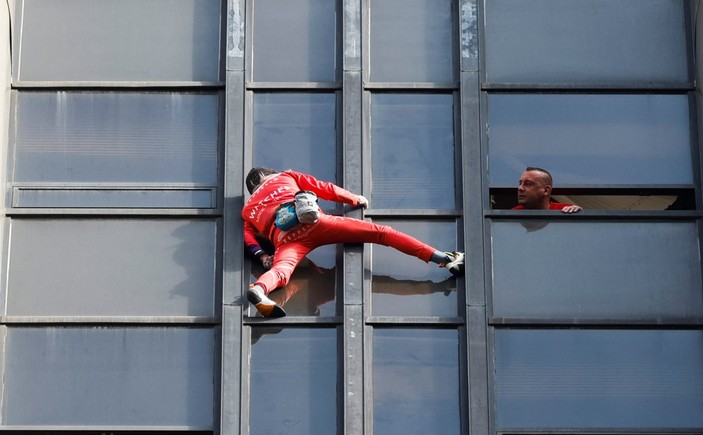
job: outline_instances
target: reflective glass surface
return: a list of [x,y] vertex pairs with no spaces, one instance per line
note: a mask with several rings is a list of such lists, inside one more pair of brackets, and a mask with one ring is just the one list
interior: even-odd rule
[[218,81],[219,75],[221,0],[149,0],[64,0],[60,1],[22,0],[21,21],[15,28],[20,45],[18,76],[21,81]]
[[251,329],[252,337],[250,411],[250,434],[255,435],[266,435],[280,433],[303,435],[316,434],[333,434],[337,432],[337,330],[330,328],[314,328],[316,329],[256,327]]
[[687,95],[577,94],[564,95],[546,94],[494,94],[489,96],[489,126],[488,139],[491,188],[515,186],[526,166],[536,166],[549,170],[554,178],[555,187],[623,184],[628,185],[693,184],[692,170],[689,103]]
[[276,170],[292,169],[297,171],[311,174],[321,180],[336,182],[337,153],[336,110],[336,96],[331,93],[256,93],[254,97],[253,110],[253,158],[254,166],[270,167]]
[[381,435],[411,434],[424,435],[428,434],[447,435],[460,433],[460,384],[459,380],[458,335],[457,330],[427,329],[383,329],[375,328],[373,335],[373,433]]
[[16,147],[14,182],[59,183],[186,183],[217,184],[218,122],[218,96],[213,94],[72,92],[19,92],[17,96]]
[[256,54],[252,57],[253,65],[253,79],[257,81],[280,82],[334,82],[336,77],[336,69],[338,65],[337,34],[337,13],[336,6],[340,2],[325,0],[270,0],[252,2],[253,10],[253,49]]
[[202,328],[43,327],[38,328],[8,327],[3,358],[3,400],[2,405],[3,425],[64,426],[184,426],[204,429],[213,428],[214,330]]
[[213,220],[164,219],[160,220],[70,219],[13,219],[11,223],[11,244],[9,250],[9,265],[7,299],[7,315],[59,316],[214,316],[216,224]]
[[454,167],[455,157],[453,95],[407,94],[384,93],[372,95],[370,129],[371,138],[372,180],[370,204],[371,208],[414,209],[452,209],[456,206],[455,176]]
[[449,82],[454,80],[456,67],[455,60],[456,44],[453,31],[453,0],[374,0],[370,5],[370,76],[372,81],[379,82]]
[[[457,302],[457,280],[445,269],[437,267],[434,263],[427,264],[415,257],[407,255],[392,248],[380,245],[372,245],[372,307],[373,315],[412,316],[443,316],[454,317],[458,315]],[[443,251],[452,251],[457,249],[457,229],[455,221],[387,220],[389,221],[374,220],[375,223],[389,226]]]
[[626,221],[606,222],[526,220],[522,222],[514,221],[494,221],[491,225],[493,312],[495,316],[548,318],[615,319],[700,318],[703,314],[703,302],[699,247],[699,236],[696,222],[630,222]]
[[534,0],[528,2],[517,0],[491,0],[485,2],[485,50],[487,78],[491,83],[596,83],[619,84],[670,82],[689,83],[688,74],[684,2],[664,0]]
[[[286,286],[277,289],[267,296],[284,308],[288,316],[336,316],[336,253],[337,245],[326,245],[317,248],[311,252],[299,263]],[[249,282],[253,283],[265,270],[259,260],[252,260],[251,277]],[[249,305],[249,316],[258,316],[256,309]]]
[[703,331],[667,330],[572,330],[497,330],[495,334],[495,383],[497,422],[499,429],[511,427],[533,428],[698,428],[688,433],[699,433],[703,424]]

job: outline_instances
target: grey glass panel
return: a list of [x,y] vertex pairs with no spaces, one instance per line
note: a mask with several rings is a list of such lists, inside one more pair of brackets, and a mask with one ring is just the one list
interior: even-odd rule
[[527,220],[523,222],[493,222],[491,226],[493,297],[493,314],[499,316],[548,318],[553,317],[591,319],[595,318],[628,319],[686,318],[703,316],[702,286],[699,247],[700,242],[696,222],[577,222]]
[[371,195],[371,208],[428,209],[452,209],[456,207],[455,195],[453,103],[453,95],[403,94],[377,94],[372,96],[371,107],[372,186]]
[[277,170],[293,169],[302,172],[309,173],[322,180],[336,182],[336,142],[336,98],[334,93],[258,93],[254,96],[253,157],[254,165],[270,167]]
[[[292,275],[288,284],[284,287],[277,289],[268,295],[271,299],[284,308],[288,316],[336,316],[336,245],[327,245],[315,249],[306,256],[299,264]],[[252,260],[250,284],[266,271],[258,260]],[[256,309],[249,304],[249,316],[258,316]]]
[[455,80],[456,63],[455,59],[456,43],[453,27],[454,0],[374,0],[370,5],[370,76],[372,81],[381,82],[449,82]]
[[[380,245],[373,245],[372,274],[372,306],[374,315],[416,316],[457,316],[457,280],[445,269],[437,267],[433,262],[427,264],[415,257],[404,254],[392,248]],[[457,250],[457,229],[455,221],[388,220],[390,221],[373,220],[375,223],[388,225],[397,230],[410,235],[442,251]]]
[[527,2],[516,0],[493,0],[485,2],[486,66],[488,81],[495,83],[597,83],[620,84],[668,82],[688,83],[688,78],[684,8],[684,2],[665,0],[622,0],[615,2],[608,0],[534,0]]
[[336,78],[336,69],[338,65],[337,34],[337,1],[323,0],[271,0],[252,2],[253,10],[253,79],[257,81],[282,82],[334,82]]
[[373,341],[373,434],[428,434],[447,435],[460,433],[460,389],[458,355],[458,334],[456,330],[424,329],[375,329]]
[[30,208],[49,207],[83,208],[88,207],[155,208],[216,208],[216,189],[127,189],[123,190],[115,189],[49,189],[21,188],[13,191],[13,206]]
[[7,333],[4,358],[3,425],[102,426],[188,426],[204,429],[213,428],[214,331],[209,329],[163,328],[61,328],[57,327],[25,328],[9,327]]
[[217,183],[218,116],[218,96],[204,94],[148,93],[56,92],[19,92],[17,96],[16,153],[14,182],[125,183],[198,183],[213,185]]
[[324,329],[270,328],[252,328],[251,382],[250,403],[250,431],[251,435],[282,433],[294,435],[325,434],[336,434],[337,420],[337,330],[328,328]]
[[20,37],[19,80],[29,81],[217,81],[219,77],[220,29],[221,0],[120,0],[67,0],[57,1],[23,0],[22,21],[17,27]]
[[216,223],[210,220],[136,220],[90,219],[13,219],[11,226],[11,238],[7,303],[7,312],[11,315],[91,315],[214,316]]
[[568,428],[698,428],[694,432],[699,433],[703,425],[703,331],[664,330],[497,330],[495,334],[495,363],[497,424],[500,429],[511,427]]
[[692,172],[689,104],[687,95],[563,95],[535,94],[529,95],[495,94],[489,96],[489,128],[490,182],[492,187],[516,186],[521,173],[528,166],[544,167],[554,175],[555,187],[570,186],[624,184],[632,185],[675,184],[693,184]]

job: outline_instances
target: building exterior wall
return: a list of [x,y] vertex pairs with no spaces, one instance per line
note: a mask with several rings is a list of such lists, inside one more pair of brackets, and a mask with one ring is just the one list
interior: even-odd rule
[[[701,260],[701,90],[699,2],[689,0],[176,0],[14,0],[0,10],[0,121],[0,177],[6,185],[2,222],[0,431],[143,432],[346,434],[419,433],[522,434],[703,433],[703,292]],[[324,211],[389,225],[442,249],[466,251],[466,276],[459,277],[383,246],[350,244],[319,247],[301,263],[287,286],[270,294],[289,314],[283,319],[262,319],[246,301],[246,288],[265,270],[243,250],[241,210],[248,197],[243,180],[253,165],[304,171],[371,199],[366,211],[322,201]],[[526,166],[545,166],[555,177],[555,200],[583,205],[582,213],[513,210],[516,181]]]

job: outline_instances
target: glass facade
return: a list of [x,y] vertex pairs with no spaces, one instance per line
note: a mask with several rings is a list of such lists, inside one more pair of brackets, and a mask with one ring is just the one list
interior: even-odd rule
[[[14,433],[385,434],[703,434],[703,315],[701,121],[700,15],[697,1],[678,0],[12,0],[7,7],[8,33],[0,38],[8,91],[0,104],[0,178],[6,187],[0,214],[0,377],[0,430]],[[247,299],[247,288],[267,270],[243,245],[241,209],[249,198],[244,179],[250,168],[259,166],[308,173],[370,199],[366,210],[321,199],[323,212],[392,227],[442,251],[466,252],[465,276],[457,276],[382,244],[330,244],[313,249],[296,267],[288,283],[268,295],[288,312],[284,318],[263,318]],[[517,181],[526,167],[549,169],[553,177],[552,201],[582,205],[580,213],[515,209]],[[260,235],[261,248],[274,255],[276,241]]]

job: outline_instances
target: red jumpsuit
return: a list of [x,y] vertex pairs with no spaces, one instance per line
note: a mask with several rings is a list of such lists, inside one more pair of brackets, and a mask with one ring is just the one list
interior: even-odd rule
[[356,195],[331,183],[318,180],[310,175],[289,170],[274,175],[257,188],[245,205],[242,211],[244,222],[244,242],[254,255],[262,251],[256,239],[257,234],[262,235],[272,242],[275,248],[272,268],[260,276],[255,283],[262,286],[267,294],[279,287],[285,286],[298,263],[312,250],[322,245],[341,243],[374,243],[392,247],[404,253],[428,262],[435,251],[433,247],[390,227],[352,218],[328,215],[320,212],[319,220],[313,224],[301,224],[290,231],[282,231],[274,225],[276,208],[281,204],[293,201],[296,191],[307,190],[314,192],[321,199],[344,203],[354,206],[359,205]]

